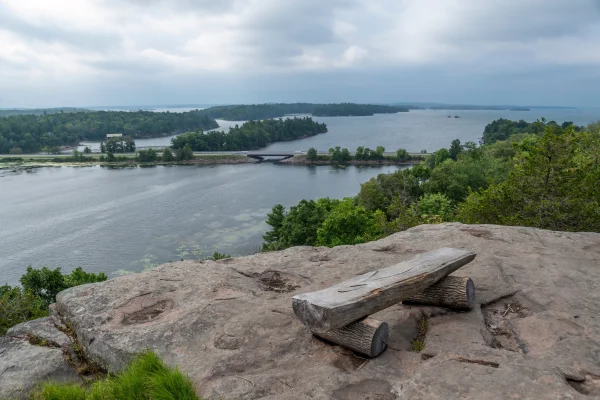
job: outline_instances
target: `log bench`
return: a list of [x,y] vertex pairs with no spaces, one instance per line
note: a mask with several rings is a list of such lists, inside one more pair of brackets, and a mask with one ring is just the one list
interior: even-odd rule
[[423,253],[393,266],[365,273],[325,289],[293,296],[292,302],[294,313],[315,335],[371,357],[375,357],[385,350],[388,338],[388,324],[366,317],[400,302],[435,305],[461,309],[470,309],[474,306],[475,288],[471,278],[446,277],[473,260],[477,254],[465,250],[450,248],[442,248],[437,250]]

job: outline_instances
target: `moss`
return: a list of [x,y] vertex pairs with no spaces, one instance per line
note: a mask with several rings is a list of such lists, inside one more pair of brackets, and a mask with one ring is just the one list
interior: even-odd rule
[[411,351],[416,352],[421,352],[425,347],[425,340],[428,329],[428,323],[426,317],[422,316],[419,322],[418,331],[417,337],[411,341]]
[[158,356],[150,351],[137,356],[121,375],[115,376],[109,375],[105,379],[94,382],[86,388],[76,384],[63,384],[50,382],[41,385],[39,389],[35,390],[32,396],[33,400],[94,400],[98,399],[107,400],[119,399],[144,400],[148,399],[159,400],[175,399],[188,400],[199,400],[196,395],[191,381],[177,369],[171,369],[164,365]]

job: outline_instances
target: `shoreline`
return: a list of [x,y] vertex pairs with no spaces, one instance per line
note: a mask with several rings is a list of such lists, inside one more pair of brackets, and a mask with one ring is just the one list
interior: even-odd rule
[[[110,162],[106,161],[99,161],[98,159],[90,157],[90,161],[72,161],[65,157],[58,161],[57,157],[34,159],[36,158],[16,157],[11,157],[9,161],[3,161],[0,157],[0,171],[7,170],[14,171],[48,167],[78,167],[99,166],[117,168],[163,166],[208,165],[240,165],[249,164],[272,163],[294,166],[323,166],[327,165],[338,166],[379,166],[402,165],[418,165],[422,160],[417,160],[399,161],[391,159],[377,160],[351,160],[343,164],[337,163],[332,160],[322,159],[313,161],[307,160],[305,156],[295,156],[291,158],[280,160],[259,161],[244,155],[217,155],[203,154],[201,155],[195,155],[192,160],[164,162],[160,160],[149,162],[139,162],[132,157],[128,160],[122,160]],[[21,160],[13,160],[16,158],[21,158]]]

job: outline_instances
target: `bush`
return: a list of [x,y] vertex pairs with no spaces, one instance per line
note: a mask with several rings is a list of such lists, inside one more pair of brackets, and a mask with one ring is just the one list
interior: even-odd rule
[[9,150],[9,154],[14,155],[18,155],[23,153],[22,149],[18,147],[14,147]]
[[175,158],[170,148],[165,148],[162,155],[162,161],[166,162],[170,162],[175,160]]
[[403,162],[409,160],[410,157],[408,153],[405,149],[401,148],[402,149],[398,149],[396,153],[396,159],[401,162]]
[[187,145],[182,148],[179,148],[175,150],[176,155],[175,156],[177,161],[182,161],[189,160],[193,159],[193,153],[192,148]]
[[137,156],[137,160],[141,162],[153,162],[157,159],[157,155],[156,151],[151,148],[150,148],[146,150],[139,150]]
[[26,291],[18,287],[13,288],[7,285],[0,286],[0,336],[5,335],[9,328],[20,323],[30,320],[43,317],[48,315],[48,307],[46,302],[29,291]]
[[382,234],[382,228],[385,221],[385,216],[383,212],[379,210],[373,212],[369,211],[362,207],[353,205],[353,199],[345,199],[332,209],[323,222],[317,232],[317,245],[332,247],[342,245],[352,245],[366,242],[378,239]]
[[35,269],[30,266],[28,266],[25,274],[19,279],[22,285],[24,290],[43,300],[48,305],[56,301],[56,294],[65,289],[83,284],[105,281],[107,278],[104,273],[86,273],[80,266],[69,274],[61,274],[60,267],[52,270],[45,267],[41,269]]
[[88,399],[117,400],[123,399],[140,400],[189,400],[200,400],[196,395],[191,380],[177,369],[173,370],[166,366],[158,356],[152,352],[147,352],[137,356],[131,364],[118,376],[109,375],[106,379],[95,382],[89,386],[88,390],[76,384],[45,383],[33,395],[33,400],[57,400],[61,399],[84,400]]
[[309,161],[313,161],[317,160],[317,158],[318,154],[316,149],[311,147],[307,152],[307,158]]
[[107,151],[107,161],[109,162],[113,162],[115,161],[115,157],[113,153],[109,151],[108,153]]

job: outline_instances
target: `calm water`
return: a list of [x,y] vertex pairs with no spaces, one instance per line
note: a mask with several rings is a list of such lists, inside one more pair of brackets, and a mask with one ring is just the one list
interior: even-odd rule
[[[104,271],[112,276],[130,271],[139,271],[167,261],[183,258],[202,258],[205,254],[217,251],[236,255],[256,252],[262,242],[261,236],[269,227],[265,224],[266,214],[274,204],[292,205],[305,198],[354,196],[362,183],[379,173],[394,171],[396,167],[370,168],[297,167],[269,164],[203,167],[165,167],[122,169],[114,170],[101,167],[41,169],[30,172],[12,173],[0,170],[0,283],[15,284],[27,265],[62,266],[65,272],[79,266],[91,271]],[[337,145],[354,149],[360,145],[375,147],[383,144],[389,151],[402,147],[410,151],[433,150],[448,146],[455,137],[463,141],[478,141],[486,124],[497,118],[523,119],[530,122],[542,117],[560,122],[567,120],[582,126],[600,119],[600,109],[584,110],[536,110],[528,112],[493,111],[436,111],[424,110],[368,117],[335,117],[315,119],[328,125],[329,133],[297,141],[269,145],[268,150],[305,150],[312,146],[322,151]],[[163,146],[170,143],[170,138],[136,140],[138,146]],[[224,129],[241,122],[218,121]],[[462,118],[447,118],[448,113]]]
[[[352,150],[361,145],[374,148],[378,145],[384,146],[387,150],[394,151],[401,147],[413,152],[418,152],[423,149],[434,151],[442,147],[448,147],[453,139],[458,138],[462,142],[471,141],[478,142],[486,125],[496,119],[502,118],[532,122],[542,117],[559,122],[572,121],[578,125],[585,125],[600,120],[600,109],[554,110],[534,110],[528,112],[496,111],[461,111],[433,110],[414,110],[407,113],[385,114],[363,117],[312,117],[317,121],[327,123],[328,133],[292,142],[281,142],[270,145],[266,149],[276,151],[304,151],[311,147],[323,152],[334,146],[346,147]],[[165,146],[171,144],[171,137],[135,140],[138,146]],[[218,120],[220,126],[219,130],[228,130],[230,126],[244,123]],[[99,149],[99,143],[87,143],[95,149]],[[457,115],[461,118],[446,118]]]
[[262,242],[261,236],[268,228],[265,222],[266,214],[274,204],[294,205],[301,199],[314,199],[327,196],[338,198],[355,195],[363,182],[378,174],[394,171],[396,167],[361,168],[301,167],[265,163],[257,165],[185,166],[121,169],[94,167],[74,168],[70,167],[37,169],[32,172],[0,172],[0,284],[16,284],[27,266],[62,266],[65,272],[80,266],[95,272],[105,271],[112,277],[117,273],[141,270],[165,262],[182,258],[200,258],[207,253],[218,251],[234,255],[254,253]]

